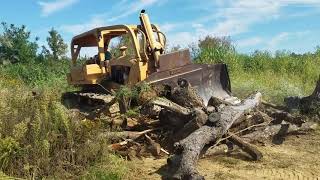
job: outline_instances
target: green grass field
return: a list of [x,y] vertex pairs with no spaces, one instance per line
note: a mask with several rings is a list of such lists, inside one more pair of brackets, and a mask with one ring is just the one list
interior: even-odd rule
[[226,63],[229,68],[233,93],[237,96],[243,97],[255,91],[259,91],[263,93],[264,100],[279,104],[283,103],[283,98],[290,96],[305,96],[310,94],[315,87],[315,84],[320,74],[320,47],[313,53],[307,53],[300,55],[284,51],[279,51],[274,54],[263,51],[257,51],[249,55],[244,54],[240,54],[233,50],[228,50],[227,52],[221,47],[223,54],[219,53],[219,49],[205,48],[197,54],[196,62],[203,63]]

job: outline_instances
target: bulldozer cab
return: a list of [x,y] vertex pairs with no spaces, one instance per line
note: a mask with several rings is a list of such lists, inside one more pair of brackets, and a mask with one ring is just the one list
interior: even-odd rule
[[[122,25],[115,26],[98,28],[97,28],[79,35],[73,38],[71,44],[71,48],[72,64],[71,71],[68,75],[68,80],[70,84],[98,84],[105,76],[109,75],[109,78],[118,83],[125,84],[129,77],[130,69],[132,65],[132,61],[140,59],[139,47],[134,30],[138,27],[133,27]],[[92,57],[84,59],[84,61],[79,61],[79,55],[81,50],[86,47],[97,48],[97,54]]]
[[[141,30],[143,26],[139,25],[118,25],[114,26],[97,28],[74,37],[71,43],[71,51],[72,63],[71,71],[68,75],[68,80],[69,84],[77,85],[86,84],[98,84],[103,80],[109,79],[113,82],[124,85],[125,84],[134,84],[147,78],[147,73],[152,73],[156,71],[156,63],[153,56],[148,51],[148,46],[150,44],[145,33]],[[86,47],[97,48],[97,53],[96,55],[85,60],[84,64],[79,63],[79,55],[81,50]],[[151,27],[156,38],[155,47],[163,47],[165,43],[164,40],[164,35],[159,31],[157,26],[152,24]]]

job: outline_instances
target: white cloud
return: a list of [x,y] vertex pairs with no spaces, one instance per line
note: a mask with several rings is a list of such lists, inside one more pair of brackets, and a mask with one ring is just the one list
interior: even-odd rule
[[264,1],[240,0],[234,0],[220,8],[220,9],[216,15],[216,17],[220,17],[220,21],[213,27],[212,34],[223,36],[231,36],[240,34],[249,31],[250,27],[254,24],[259,22],[263,22],[277,17],[279,12],[279,8],[280,8],[278,4],[274,2],[269,0]]
[[167,43],[167,44],[169,47],[170,48],[174,46],[179,45],[183,47],[185,47],[190,44],[195,42],[198,38],[198,37],[189,32],[180,32],[178,33],[174,33],[167,35],[168,42]]
[[263,39],[259,37],[250,37],[252,38],[238,40],[236,43],[239,48],[241,48],[253,46],[260,44],[263,42]]
[[269,48],[273,48],[275,47],[280,43],[284,41],[288,40],[290,33],[286,32],[283,32],[279,34],[272,38],[268,43]]
[[79,34],[83,32],[88,31],[94,28],[104,26],[106,25],[106,22],[102,19],[104,18],[97,17],[93,17],[89,22],[85,23],[76,24],[68,25],[62,25],[59,29],[63,31],[64,32],[71,33],[69,34],[75,35]]
[[[173,22],[169,20],[161,23],[160,29],[167,34],[168,43],[171,45],[180,45],[184,47],[191,43],[197,42],[198,39],[208,35],[217,36],[236,36],[241,34],[248,35],[253,26],[258,26],[267,22],[287,17],[295,13],[289,14],[284,9],[289,6],[320,7],[320,0],[213,0],[211,4],[208,2],[203,3],[207,8],[210,13],[192,20],[189,19],[184,22]],[[160,6],[167,1],[147,0],[122,0],[112,6],[107,13],[101,13],[82,23],[61,26],[61,30],[70,33],[74,35],[91,29],[95,27],[113,24],[135,13],[137,18],[139,11],[144,8],[151,6],[156,7],[156,5]],[[296,36],[300,33],[290,32],[282,32],[267,40],[266,36],[260,37],[251,37],[238,40],[237,43],[240,48],[246,47],[250,47],[258,45],[262,45],[269,48],[279,48],[279,45],[297,37]],[[190,27],[186,31],[185,27]],[[315,7],[314,11],[318,11]]]
[[[81,33],[92,29],[97,27],[106,26],[111,24],[115,24],[115,22],[119,20],[127,17],[135,13],[137,13],[136,17],[138,21],[138,12],[142,9],[149,6],[154,5],[162,6],[163,5],[167,2],[169,1],[165,0],[163,1],[151,0],[136,0],[132,1],[126,0],[122,0],[110,7],[108,13],[104,13],[96,14],[93,16],[88,20],[83,23],[71,24],[66,24],[62,25],[58,28],[60,31],[74,35],[80,34]],[[90,56],[96,54],[96,48],[85,48],[81,53],[83,57],[85,55]],[[168,30],[169,29],[174,27],[168,27],[171,25],[167,24],[167,25]],[[114,16],[117,15],[118,13],[118,16]]]
[[171,31],[172,31],[180,26],[181,26],[181,24],[175,23],[165,23],[161,25],[160,26],[161,31],[167,33]]
[[[119,3],[113,5],[108,13],[103,13],[94,15],[90,20],[84,23],[72,24],[67,24],[63,25],[58,29],[60,29],[65,32],[70,33],[74,35],[87,31],[96,27],[105,26],[109,24],[114,24],[114,21],[124,18],[132,14],[137,12],[142,9],[153,4],[158,3],[158,1],[156,0],[136,0],[134,1],[122,0],[118,2]],[[112,14],[112,18],[108,17]],[[118,17],[114,15],[119,14]]]
[[260,23],[264,23],[270,20],[279,18],[283,15],[282,13],[282,9],[291,5],[300,5],[314,7],[320,7],[320,0],[231,0],[227,1],[218,3],[220,11],[212,17],[219,18],[217,23],[214,27],[212,33],[218,35],[231,35],[229,36],[240,34],[249,31],[252,25]]
[[45,2],[41,1],[37,3],[40,5],[41,9],[42,16],[48,16],[55,12],[59,11],[76,3],[79,0],[58,0],[50,2]]
[[203,24],[199,23],[193,23],[191,26],[194,28],[203,28],[205,26]]
[[[284,17],[288,17],[289,14],[284,14],[283,9],[289,6],[305,6],[311,7],[320,8],[320,0],[216,0],[211,3],[202,3],[209,9],[208,12],[214,12],[204,16],[188,22],[184,22],[185,26],[192,26],[194,33],[189,33],[190,37],[186,37],[187,33],[183,33],[186,39],[191,39],[195,36],[199,38],[203,37],[207,35],[216,36],[235,36],[249,32],[253,26],[264,23]],[[241,40],[239,45],[244,46],[252,46],[261,43],[262,40],[258,38],[252,38],[245,40]],[[277,44],[277,42],[284,40],[286,34],[282,34],[278,39],[274,39],[274,43],[270,44]],[[178,38],[174,38],[171,42],[177,45],[176,41],[182,42]],[[212,9],[217,9],[217,11],[212,11]]]
[[297,40],[302,39],[307,36],[312,32],[308,30],[305,31],[295,32],[282,32],[278,34],[273,37],[272,37],[270,41],[265,44],[267,44],[267,48],[272,50],[281,48],[281,44],[288,42],[290,40]]
[[112,22],[122,18],[124,18],[146,7],[156,3],[157,2],[159,1],[155,0],[138,0],[131,3],[126,6],[122,6],[121,10],[120,8],[120,13],[117,13],[121,15],[119,15],[109,19],[108,22]]

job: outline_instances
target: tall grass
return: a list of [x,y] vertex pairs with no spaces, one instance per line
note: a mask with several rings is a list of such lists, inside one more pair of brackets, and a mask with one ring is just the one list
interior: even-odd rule
[[0,66],[0,74],[4,76],[4,75],[9,77],[13,79],[17,79],[22,81],[26,85],[30,87],[44,88],[53,87],[67,87],[66,75],[69,70],[69,61],[65,60],[66,61],[47,61],[32,63],[24,63],[11,64],[4,66]]
[[267,51],[256,51],[251,54],[245,54],[237,53],[234,49],[222,46],[218,47],[207,47],[198,49],[194,60],[199,63],[225,63],[228,65],[234,94],[241,97],[246,95],[255,90],[263,92],[265,99],[279,104],[283,102],[283,98],[289,96],[305,96],[311,93],[320,74],[320,47],[313,53],[307,53],[299,55],[286,51],[278,51],[273,54]]
[[[19,79],[11,78],[7,76],[0,75],[0,170],[6,174],[11,176],[32,179],[40,179],[46,177],[52,177],[60,179],[77,178],[91,179],[92,176],[101,176],[107,179],[120,179],[126,175],[127,169],[126,161],[109,153],[107,149],[108,140],[99,136],[105,129],[104,123],[99,121],[95,122],[89,121],[81,117],[77,112],[71,113],[60,103],[60,98],[61,94],[59,89],[48,89],[35,93]],[[103,166],[100,164],[109,164]]]

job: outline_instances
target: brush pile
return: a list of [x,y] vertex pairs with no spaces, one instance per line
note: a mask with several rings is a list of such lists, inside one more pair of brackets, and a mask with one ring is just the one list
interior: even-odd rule
[[[247,153],[254,160],[260,160],[263,155],[254,144],[259,143],[263,143],[268,140],[272,140],[273,143],[280,144],[284,141],[284,137],[289,134],[302,133],[315,128],[316,124],[309,122],[305,122],[305,117],[299,113],[298,115],[290,114],[288,108],[278,106],[262,101],[262,95],[259,91],[240,102],[237,97],[232,97],[225,99],[211,98],[206,106],[194,88],[190,86],[186,80],[180,79],[176,88],[170,91],[164,87],[154,87],[146,91],[140,93],[137,104],[139,105],[139,113],[132,116],[128,115],[129,111],[125,108],[122,112],[127,110],[127,115],[123,115],[118,118],[112,117],[112,128],[120,127],[120,131],[106,132],[101,135],[110,138],[112,143],[109,148],[117,153],[130,159],[151,155],[155,157],[168,156],[168,165],[173,179],[205,179],[199,173],[196,168],[198,159],[205,155],[206,151],[221,145],[227,145],[229,151],[236,147]],[[320,80],[315,91],[310,97],[300,99],[299,103],[319,101]],[[125,101],[123,97],[119,103],[123,107],[129,107]]]

